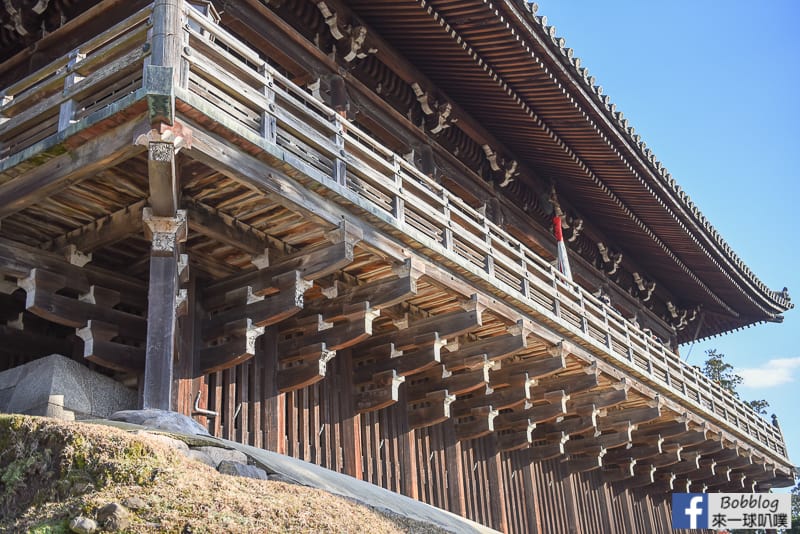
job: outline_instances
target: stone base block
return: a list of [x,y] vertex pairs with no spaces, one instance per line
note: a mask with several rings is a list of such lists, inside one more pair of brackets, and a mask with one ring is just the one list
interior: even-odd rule
[[77,362],[63,356],[55,354],[0,373],[0,412],[45,416],[68,420],[99,418],[105,418],[116,411],[136,408],[138,403],[137,392],[108,377],[95,372]]

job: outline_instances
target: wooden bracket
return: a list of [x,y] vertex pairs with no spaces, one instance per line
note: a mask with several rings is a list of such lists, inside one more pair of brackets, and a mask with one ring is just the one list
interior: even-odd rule
[[375,375],[371,383],[359,385],[355,397],[355,403],[356,413],[363,413],[378,410],[386,407],[397,402],[399,395],[399,387],[407,378],[398,375],[394,370],[389,370]]
[[86,326],[76,329],[77,336],[83,340],[83,357],[87,360],[104,367],[122,372],[140,372],[144,369],[145,361],[145,348],[128,345],[111,341],[119,335],[119,328],[115,325],[95,320],[89,320]]
[[432,426],[450,418],[450,407],[457,397],[451,394],[446,390],[438,390],[427,393],[424,398],[418,400],[408,405],[408,422],[411,429],[422,428]]

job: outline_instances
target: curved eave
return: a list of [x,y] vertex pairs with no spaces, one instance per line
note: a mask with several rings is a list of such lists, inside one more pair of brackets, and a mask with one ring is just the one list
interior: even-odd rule
[[480,0],[453,2],[438,0],[401,3],[359,0],[351,3],[359,14],[463,107],[525,161],[558,184],[558,188],[578,208],[639,263],[645,270],[688,304],[702,304],[704,308],[732,319],[715,325],[716,332],[705,326],[701,335],[712,335],[754,322],[777,319],[791,305],[777,293],[769,290],[753,275],[684,194],[625,121],[568,50],[541,18],[519,9],[524,5],[514,0],[501,0],[499,6]]

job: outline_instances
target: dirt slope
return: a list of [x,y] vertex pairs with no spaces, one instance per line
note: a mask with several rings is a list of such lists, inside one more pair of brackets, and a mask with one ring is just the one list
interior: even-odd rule
[[94,518],[100,508],[109,503],[137,502],[127,532],[241,533],[250,532],[356,532],[382,533],[409,532],[445,532],[432,526],[395,517],[389,517],[369,508],[319,490],[273,481],[260,481],[223,475],[146,435],[136,435],[114,428],[14,415],[0,415],[0,532],[68,533],[68,520],[79,515]]

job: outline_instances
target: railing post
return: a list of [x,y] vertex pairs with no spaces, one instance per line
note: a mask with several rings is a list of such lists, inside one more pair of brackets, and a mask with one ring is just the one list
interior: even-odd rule
[[[85,54],[81,53],[78,48],[69,53],[69,61],[66,67],[68,73],[64,81],[64,92],[65,94],[78,82],[84,78],[75,72],[77,65],[85,58]],[[77,102],[71,98],[62,103],[59,110],[58,129],[60,133],[72,124],[76,112]]]
[[334,117],[336,128],[336,133],[334,139],[334,144],[337,152],[333,167],[333,178],[336,183],[342,186],[346,186],[346,163],[344,158],[346,157],[345,142],[345,132],[344,119],[339,119],[338,117]]
[[555,268],[551,264],[549,271],[552,280],[552,284],[554,291],[554,295],[553,312],[557,318],[561,318],[561,314],[560,293],[558,287],[558,275]]
[[265,83],[262,89],[262,93],[265,97],[267,102],[267,109],[261,113],[261,129],[260,133],[262,137],[271,143],[277,143],[277,121],[275,116],[276,108],[276,104],[274,86],[274,79],[267,63],[265,62],[259,66],[259,72],[265,78]]
[[443,213],[445,221],[445,226],[443,230],[442,237],[442,244],[444,248],[452,252],[454,248],[453,236],[453,232],[451,226],[451,221],[449,203],[449,199],[445,196],[444,200],[444,204]]
[[403,186],[403,181],[401,171],[401,167],[399,159],[396,153],[392,153],[392,158],[393,176],[396,191],[392,199],[392,214],[401,226],[405,221],[404,199],[402,198]]
[[175,89],[181,82],[180,70],[183,29],[181,23],[183,0],[155,0],[153,5],[150,61],[145,63],[143,85],[147,92],[148,111],[149,119],[152,124],[162,122],[172,125],[174,121]]

